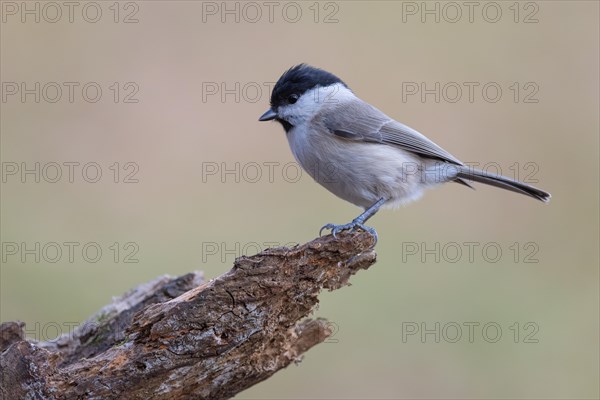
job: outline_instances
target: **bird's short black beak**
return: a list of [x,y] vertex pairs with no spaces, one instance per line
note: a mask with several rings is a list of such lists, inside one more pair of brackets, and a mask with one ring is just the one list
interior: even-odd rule
[[271,109],[270,109],[264,113],[259,119],[259,121],[267,121],[275,119],[277,117],[277,113],[275,112]]

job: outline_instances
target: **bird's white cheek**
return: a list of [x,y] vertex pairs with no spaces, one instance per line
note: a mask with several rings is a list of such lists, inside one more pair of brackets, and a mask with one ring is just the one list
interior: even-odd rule
[[289,106],[280,107],[278,111],[278,115],[283,119],[295,126],[301,123],[304,116],[302,112],[295,107]]
[[280,118],[285,120],[291,123],[290,118],[291,118],[291,114],[289,108],[290,107],[284,106],[286,107],[282,106],[278,108],[277,113]]

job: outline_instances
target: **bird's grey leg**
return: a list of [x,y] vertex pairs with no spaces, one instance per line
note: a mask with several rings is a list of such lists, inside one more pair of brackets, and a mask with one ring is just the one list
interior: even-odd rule
[[319,233],[321,235],[323,230],[329,229],[334,237],[340,232],[346,230],[354,230],[358,228],[370,233],[375,237],[375,243],[377,242],[378,236],[376,231],[372,228],[364,225],[365,222],[377,213],[377,212],[385,202],[387,200],[385,198],[381,198],[372,205],[350,223],[341,225],[332,224],[328,224],[322,227]]
[[372,205],[367,209],[360,215],[355,219],[354,218],[353,222],[360,223],[361,224],[365,222],[377,213],[381,207],[385,202],[385,198],[380,198],[377,202]]

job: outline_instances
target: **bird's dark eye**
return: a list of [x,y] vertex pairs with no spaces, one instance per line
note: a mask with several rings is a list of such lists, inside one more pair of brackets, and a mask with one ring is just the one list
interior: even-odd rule
[[297,94],[291,94],[288,98],[288,102],[291,104],[295,104],[297,101],[299,97]]

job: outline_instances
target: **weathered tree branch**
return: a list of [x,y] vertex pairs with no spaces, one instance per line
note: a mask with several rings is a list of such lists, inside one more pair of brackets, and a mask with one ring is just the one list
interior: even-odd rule
[[0,364],[2,371],[1,391],[4,399],[116,399],[225,399],[269,377],[292,362],[298,362],[304,352],[324,340],[331,334],[327,321],[306,319],[318,302],[318,295],[322,289],[334,290],[346,285],[351,275],[374,264],[376,256],[372,248],[374,238],[367,233],[347,233],[334,238],[327,236],[293,248],[272,248],[253,256],[238,258],[230,271],[211,281],[204,283],[201,273],[191,273],[178,278],[163,277],[139,286],[107,306],[71,333],[49,342],[40,342],[24,339],[22,323],[10,322],[0,325]]

